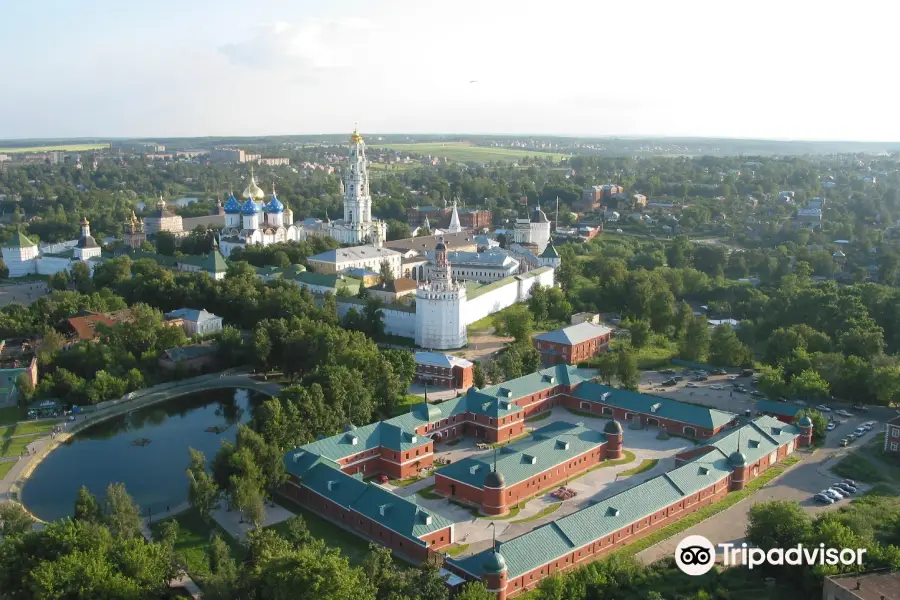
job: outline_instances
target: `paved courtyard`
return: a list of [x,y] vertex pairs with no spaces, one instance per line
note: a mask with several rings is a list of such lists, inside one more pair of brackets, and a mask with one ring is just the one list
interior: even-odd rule
[[15,283],[0,285],[0,307],[13,303],[20,303],[27,306],[39,298],[50,293],[50,290],[46,283],[42,281]]
[[[592,502],[615,494],[672,469],[675,463],[674,454],[693,446],[693,442],[680,438],[657,440],[657,429],[633,430],[626,427],[624,431],[624,448],[635,454],[635,460],[625,464],[599,468],[570,481],[566,486],[578,492],[576,497],[565,501],[553,513],[528,522],[517,522],[535,515],[560,501],[550,496],[551,488],[541,495],[528,501],[525,507],[514,518],[493,520],[474,516],[469,510],[444,499],[430,500],[417,496],[416,500],[421,505],[455,522],[455,536],[457,543],[470,545],[463,555],[474,553],[489,546],[492,535],[491,523],[495,521],[499,540],[510,539],[544,524],[587,507]],[[490,459],[494,450],[478,450],[474,439],[464,438],[454,446],[436,444],[436,456],[455,462],[467,457],[483,455]],[[587,427],[602,431],[607,419],[584,417],[570,413],[565,408],[557,407],[552,409],[550,417],[529,424],[529,431],[555,422],[582,423]],[[413,496],[417,491],[435,484],[432,476],[408,486],[393,488],[395,493],[403,497]],[[658,459],[659,463],[650,471],[619,479],[620,473],[637,467],[645,459]]]

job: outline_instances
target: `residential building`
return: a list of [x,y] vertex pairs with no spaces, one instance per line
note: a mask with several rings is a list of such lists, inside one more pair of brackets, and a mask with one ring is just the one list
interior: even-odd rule
[[290,158],[258,158],[257,163],[261,165],[272,166],[290,166]]
[[876,572],[826,576],[823,583],[822,600],[892,600],[900,598],[900,571],[891,571],[886,570]]
[[900,453],[900,416],[896,416],[887,422],[885,426],[885,437],[884,452]]
[[192,336],[196,335],[205,336],[214,334],[222,331],[222,317],[217,316],[203,309],[199,310],[187,308],[182,308],[165,314],[166,320],[173,320],[177,319],[182,321],[182,326],[187,336]]
[[573,325],[586,322],[596,325],[600,325],[600,314],[598,313],[585,312],[576,313],[570,316],[570,323]]
[[215,368],[218,349],[218,344],[214,342],[204,342],[199,344],[194,344],[166,350],[158,362],[161,367],[168,370],[185,369],[192,371],[208,371]]
[[407,278],[399,278],[388,281],[378,283],[366,288],[369,297],[376,298],[385,303],[410,303],[414,300],[417,286],[417,281]]
[[415,352],[416,369],[415,374],[415,380],[420,383],[465,391],[473,386],[474,363],[465,359],[449,355],[430,352]]
[[210,153],[209,158],[211,162],[222,163],[226,162],[239,163],[243,163],[247,162],[247,156],[244,150],[231,148],[215,148]]
[[387,263],[395,279],[401,277],[401,254],[389,248],[366,245],[331,250],[309,257],[308,261],[309,265],[316,273],[325,274],[342,273],[351,268],[363,268],[377,272],[381,271],[383,263]]
[[581,212],[592,212],[602,208],[615,195],[624,193],[624,187],[613,184],[607,184],[598,186],[591,186],[584,189],[580,200],[572,207]]
[[99,333],[96,328],[100,324],[110,327],[120,323],[131,322],[133,318],[132,310],[127,308],[121,310],[108,313],[95,313],[87,311],[67,319],[70,329],[74,334],[78,341],[85,341],[97,339],[99,337]]
[[573,365],[586,360],[608,349],[611,332],[610,328],[589,322],[583,322],[563,328],[533,337],[533,344],[540,354],[545,364],[556,364],[561,363]]

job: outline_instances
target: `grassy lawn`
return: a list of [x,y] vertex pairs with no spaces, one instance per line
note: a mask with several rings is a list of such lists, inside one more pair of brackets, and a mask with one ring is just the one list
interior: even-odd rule
[[475,513],[480,519],[491,520],[507,520],[515,518],[526,505],[529,499],[526,499],[513,506],[506,515],[498,516],[481,515],[476,509]]
[[543,509],[534,515],[529,517],[514,521],[511,523],[522,523],[531,522],[553,513],[557,510],[562,506],[562,502],[557,502]]
[[52,151],[79,152],[109,148],[109,143],[102,143],[100,144],[82,144],[60,145],[39,146],[0,148],[0,154],[17,154],[35,152],[48,152]]
[[638,466],[632,469],[624,471],[619,474],[621,478],[622,477],[631,476],[648,471],[652,469],[658,464],[659,460],[657,459],[644,459]]
[[426,499],[433,500],[443,499],[441,495],[434,493],[435,485],[432,485],[415,492],[420,496]]
[[[292,501],[281,496],[276,496],[275,502],[295,514],[301,515],[304,519],[312,536],[323,540],[329,545],[340,549],[342,554],[347,557],[350,562],[356,565],[361,564],[369,554],[368,546],[369,542],[343,529]],[[272,526],[276,531],[280,531],[279,527],[286,527],[282,524],[277,524]]]
[[4,458],[8,457],[17,456],[21,454],[28,444],[41,437],[43,437],[43,434],[37,434],[28,436],[12,438],[6,438],[0,445],[0,458]]
[[0,479],[6,476],[6,475],[18,461],[13,460],[9,461],[0,462]]
[[0,408],[0,425],[11,424],[15,423],[26,418],[26,412],[20,406],[12,406],[10,407],[6,407]]
[[467,332],[486,332],[490,330],[494,327],[494,323],[493,319],[494,315],[493,314],[482,318],[471,324],[467,326]]
[[540,421],[550,417],[552,415],[552,411],[547,411],[543,412],[536,415],[530,416],[524,420],[528,423]]
[[743,490],[729,493],[726,497],[712,504],[708,505],[672,524],[660,529],[628,546],[611,554],[610,556],[618,554],[633,556],[658,543],[682,532],[730,507],[744,499],[782,473],[789,467],[801,460],[795,456],[790,456],[777,465],[771,468],[749,483]]
[[454,544],[444,551],[448,556],[455,556],[465,551],[469,546],[469,544]]
[[397,416],[408,413],[413,405],[424,403],[424,397],[409,394],[405,394],[400,397],[397,405],[392,412],[391,416]]
[[37,421],[21,423],[4,427],[0,427],[0,438],[10,437],[15,435],[36,434],[44,434],[50,431],[57,422],[55,421]]
[[643,348],[636,349],[636,356],[639,369],[643,370],[664,368],[670,365],[671,359],[677,357],[678,353],[677,344],[666,339],[664,337],[654,335],[651,344]]
[[509,148],[502,148],[475,146],[468,142],[434,142],[399,144],[382,144],[373,146],[391,149],[400,152],[407,152],[442,157],[452,161],[469,162],[487,162],[502,161],[515,162],[527,156],[542,157],[540,158],[552,157],[554,161],[558,162],[567,155],[556,153],[549,153]]
[[900,485],[900,460],[897,460],[896,456],[884,453],[884,438],[885,434],[883,432],[873,436],[875,437],[857,450],[858,453],[868,459],[874,466],[879,467],[882,475],[891,480],[892,485]]
[[835,465],[830,470],[837,475],[871,484],[879,483],[885,480],[880,471],[866,458],[860,454],[852,452]]
[[405,487],[418,482],[424,479],[414,476],[403,480],[390,480],[389,483],[396,487]]
[[[173,520],[178,523],[179,528],[177,541],[175,545],[175,553],[178,561],[184,565],[191,576],[201,581],[210,574],[207,554],[212,534],[217,531],[221,538],[229,544],[234,559],[239,562],[245,557],[245,549],[226,532],[213,522],[208,524],[201,518],[199,512],[194,509],[190,509],[166,520]],[[159,521],[154,527],[158,527]]]
[[566,480],[567,483],[575,480],[589,473],[602,468],[606,468],[629,463],[637,459],[634,453],[624,449],[622,458],[614,460],[607,460],[581,473],[576,476]]

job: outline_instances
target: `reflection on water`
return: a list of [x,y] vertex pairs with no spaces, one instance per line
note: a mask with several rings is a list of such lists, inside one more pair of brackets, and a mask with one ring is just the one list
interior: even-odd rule
[[[210,460],[224,440],[234,441],[238,424],[249,422],[261,396],[246,390],[225,389],[187,395],[158,404],[135,410],[85,429],[52,453],[37,468],[22,490],[22,501],[29,510],[41,519],[52,520],[71,515],[77,491],[83,484],[100,497],[110,482],[123,482],[137,503],[146,511],[158,512],[185,501],[187,497],[187,481],[184,471],[188,463],[188,447],[203,451]],[[135,445],[140,440],[150,440],[146,445]]]

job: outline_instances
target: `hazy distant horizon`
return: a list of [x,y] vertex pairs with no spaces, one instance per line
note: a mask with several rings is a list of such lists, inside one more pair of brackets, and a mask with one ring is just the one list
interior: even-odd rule
[[[860,0],[834,11],[812,0],[762,0],[749,6],[705,0],[636,0],[627,3],[563,0],[550,4],[536,0],[458,0],[452,4],[408,0],[335,0],[325,3],[260,0],[248,5],[245,0],[157,0],[153,3],[87,0],[81,3],[19,2],[4,6],[0,35],[5,81],[19,83],[0,96],[0,139],[143,138],[240,137],[349,132],[357,121],[363,134],[398,131],[421,135],[436,131],[591,138],[620,137],[676,137],[810,141],[893,142],[900,139],[900,119],[893,118],[898,86],[894,73],[894,25],[900,16],[900,4]],[[841,44],[830,41],[839,32]]]

